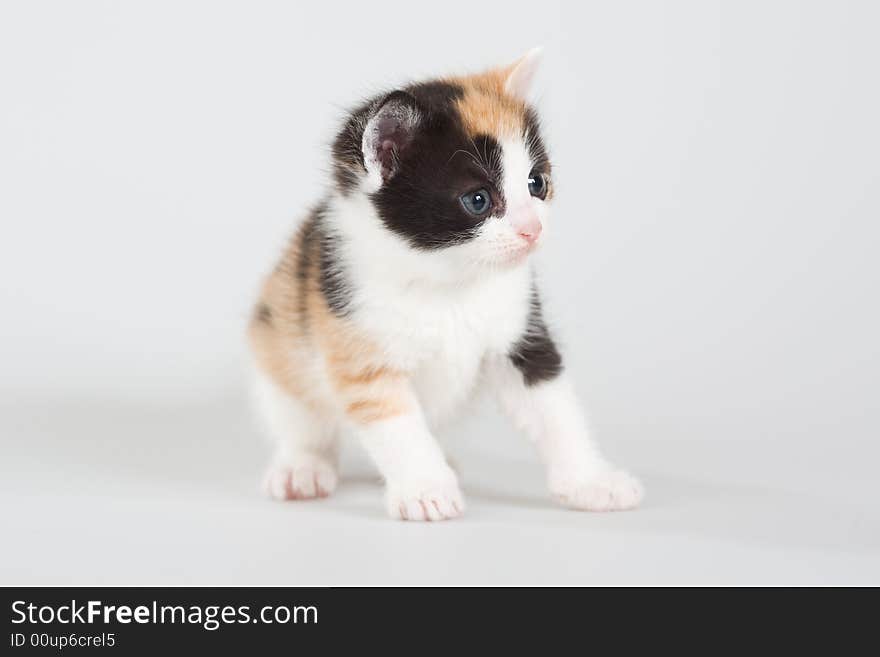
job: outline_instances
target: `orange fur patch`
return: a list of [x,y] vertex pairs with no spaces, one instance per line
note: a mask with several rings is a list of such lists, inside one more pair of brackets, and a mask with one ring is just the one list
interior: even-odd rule
[[376,366],[366,366],[360,369],[350,369],[348,363],[346,366],[339,369],[338,378],[340,383],[347,386],[368,385],[388,380],[398,379],[403,377],[403,373],[388,367],[380,365]]
[[525,103],[505,92],[505,84],[510,71],[506,68],[470,76],[450,79],[450,81],[461,86],[464,92],[462,97],[455,102],[466,129],[471,136],[488,135],[500,140],[522,135],[525,123],[526,107]]
[[[249,329],[250,342],[258,367],[283,389],[317,413],[325,414],[342,411],[353,421],[363,424],[390,418],[406,412],[411,408],[409,384],[405,373],[385,363],[381,351],[351,324],[331,311],[320,289],[318,267],[319,257],[318,244],[305,244],[305,231],[300,229],[274,272],[268,277]],[[297,276],[297,264],[304,255],[307,267]],[[271,323],[262,318],[261,307],[271,310]],[[317,385],[317,379],[324,379],[327,385]]]
[[349,403],[346,408],[346,413],[350,419],[362,424],[367,424],[391,418],[403,414],[409,408],[399,400],[387,398],[369,399],[361,399],[355,400]]

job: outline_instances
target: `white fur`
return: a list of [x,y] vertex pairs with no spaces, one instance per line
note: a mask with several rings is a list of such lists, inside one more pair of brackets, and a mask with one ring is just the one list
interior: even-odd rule
[[464,501],[457,484],[456,475],[448,465],[421,412],[417,405],[415,410],[407,414],[357,428],[360,439],[386,480],[386,509],[393,518],[405,520],[438,520],[456,517],[464,511]]
[[253,376],[254,401],[264,422],[266,431],[275,444],[275,454],[263,481],[264,491],[275,499],[305,499],[329,495],[337,487],[337,449],[338,423],[335,417],[321,417],[310,411],[296,399],[288,395],[265,374],[255,368]]
[[563,373],[555,379],[530,386],[524,385],[521,374],[513,368],[508,359],[496,359],[488,364],[487,371],[502,408],[514,422],[515,426],[526,434],[535,444],[547,470],[548,484],[551,494],[556,501],[572,508],[596,511],[619,510],[634,508],[641,501],[643,490],[641,484],[629,474],[615,469],[606,461],[590,436],[585,418],[567,376]]

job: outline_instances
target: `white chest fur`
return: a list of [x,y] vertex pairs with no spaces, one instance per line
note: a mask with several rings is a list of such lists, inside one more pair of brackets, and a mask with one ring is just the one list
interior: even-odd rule
[[498,273],[488,279],[465,286],[439,287],[428,285],[414,285],[394,290],[386,289],[380,295],[369,289],[362,289],[359,295],[361,302],[354,319],[378,339],[391,359],[413,372],[415,387],[427,416],[434,422],[446,417],[468,397],[474,386],[482,360],[488,354],[506,353],[523,334],[527,322],[531,277],[527,266],[519,269]]

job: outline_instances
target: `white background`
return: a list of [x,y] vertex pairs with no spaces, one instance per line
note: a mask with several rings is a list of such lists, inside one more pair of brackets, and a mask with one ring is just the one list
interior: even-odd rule
[[[880,452],[878,261],[880,206],[880,8],[872,2],[690,2],[468,3],[68,2],[6,2],[0,5],[0,502],[6,528],[0,583],[880,583],[880,506],[875,475]],[[257,287],[306,206],[326,192],[329,142],[346,108],[375,91],[410,79],[504,64],[536,44],[546,48],[537,94],[553,156],[559,201],[540,267],[550,316],[597,433],[611,456],[643,476],[649,493],[642,511],[606,516],[557,511],[543,493],[540,470],[527,444],[489,411],[448,431],[449,448],[462,473],[470,514],[459,522],[420,527],[383,520],[376,477],[351,444],[342,487],[334,499],[309,504],[269,504],[254,492],[266,450],[249,418],[243,376],[244,328]]]

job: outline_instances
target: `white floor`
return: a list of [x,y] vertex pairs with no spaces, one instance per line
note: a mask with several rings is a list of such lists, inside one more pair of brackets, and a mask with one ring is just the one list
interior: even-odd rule
[[427,525],[387,521],[382,512],[379,482],[354,445],[348,445],[341,488],[328,501],[276,503],[259,496],[257,485],[265,453],[243,402],[234,398],[189,406],[102,404],[96,402],[24,403],[0,408],[0,504],[3,526],[0,584],[259,584],[264,585],[533,584],[880,584],[880,498],[876,491],[877,442],[869,435],[848,435],[819,450],[820,440],[803,441],[804,449],[791,449],[797,438],[778,440],[740,435],[717,435],[700,441],[700,426],[605,428],[607,451],[643,477],[649,492],[645,506],[636,512],[599,515],[555,509],[543,492],[540,468],[519,436],[480,434],[503,431],[491,421],[479,420],[452,429],[450,452],[462,476],[469,507],[465,519]]

